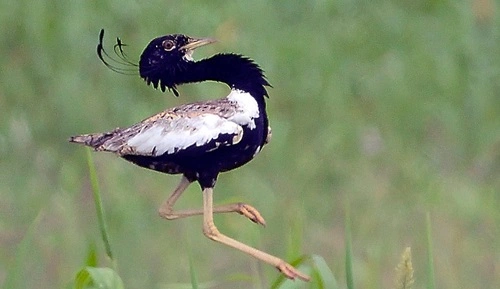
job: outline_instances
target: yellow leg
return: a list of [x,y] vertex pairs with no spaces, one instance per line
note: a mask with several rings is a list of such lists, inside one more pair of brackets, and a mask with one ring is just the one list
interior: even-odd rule
[[[173,207],[177,200],[191,183],[187,178],[183,176],[179,185],[165,202],[160,206],[159,211],[160,216],[168,220],[172,220],[196,215],[201,215],[204,213],[203,209],[191,209],[175,211],[174,212]],[[265,220],[257,210],[253,207],[247,204],[243,203],[234,203],[225,205],[217,206],[213,208],[213,213],[225,213],[236,212],[246,217],[252,221],[258,224],[265,226]]]
[[293,280],[296,278],[306,281],[310,281],[310,277],[302,273],[286,262],[279,258],[249,246],[226,236],[219,232],[213,221],[213,188],[206,188],[203,192],[203,231],[206,236],[212,240],[229,246],[239,250],[252,256],[275,267],[288,278]]

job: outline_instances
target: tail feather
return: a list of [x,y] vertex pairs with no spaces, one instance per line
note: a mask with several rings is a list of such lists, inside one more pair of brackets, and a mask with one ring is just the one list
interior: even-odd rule
[[100,133],[92,134],[87,134],[83,135],[73,136],[69,138],[69,142],[81,144],[91,147],[97,150],[101,147],[104,143],[115,135],[115,131],[111,131],[113,132]]

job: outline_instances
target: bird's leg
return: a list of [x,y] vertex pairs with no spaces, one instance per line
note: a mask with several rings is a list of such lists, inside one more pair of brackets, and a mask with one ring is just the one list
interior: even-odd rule
[[306,281],[310,281],[310,277],[297,270],[291,265],[279,258],[259,250],[226,236],[219,232],[213,221],[213,188],[205,188],[203,191],[203,232],[209,239],[229,246],[239,250],[252,256],[275,267],[288,278],[293,280],[296,278]]
[[163,202],[158,211],[161,217],[166,219],[171,220],[184,217],[191,216],[190,211],[192,210],[173,211],[173,207],[178,199],[191,183],[189,179],[184,176],[183,175],[181,181],[172,194],[168,198],[167,200]]
[[[181,195],[191,183],[185,176],[183,176],[179,185],[169,197],[161,206],[159,209],[160,216],[168,220],[172,220],[196,215],[201,215],[204,213],[203,209],[191,209],[175,211],[173,210],[173,206]],[[265,226],[265,220],[257,210],[253,207],[247,204],[243,203],[234,203],[230,204],[213,207],[213,213],[223,213],[236,212],[246,217],[251,220],[251,221]]]

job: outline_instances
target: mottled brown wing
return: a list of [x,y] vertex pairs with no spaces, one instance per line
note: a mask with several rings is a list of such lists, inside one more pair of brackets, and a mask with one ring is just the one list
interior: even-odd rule
[[77,136],[71,138],[70,141],[84,144],[93,147],[99,151],[108,151],[123,155],[157,156],[165,153],[170,154],[176,153],[188,148],[196,147],[201,151],[215,150],[219,147],[238,143],[241,139],[243,132],[242,126],[226,119],[237,113],[237,109],[234,103],[225,99],[215,100],[188,104],[169,109],[145,119],[139,123],[127,128],[114,130],[110,132]]

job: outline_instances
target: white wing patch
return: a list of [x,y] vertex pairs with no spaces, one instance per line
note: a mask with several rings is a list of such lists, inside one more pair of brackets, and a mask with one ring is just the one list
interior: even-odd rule
[[239,90],[234,89],[227,97],[231,101],[237,102],[238,107],[237,112],[232,116],[228,118],[230,120],[242,126],[247,126],[251,129],[254,129],[256,127],[254,119],[259,118],[259,109],[257,101],[249,93]]
[[234,135],[232,139],[233,143],[224,143],[227,145],[238,143],[242,138],[243,130],[241,126],[236,123],[212,114],[203,114],[198,116],[190,118],[181,118],[170,120],[159,120],[146,128],[128,140],[125,145],[129,146],[137,154],[142,155],[159,156],[165,153],[171,154],[194,145],[198,146],[202,146],[218,138],[220,134],[227,134]]

